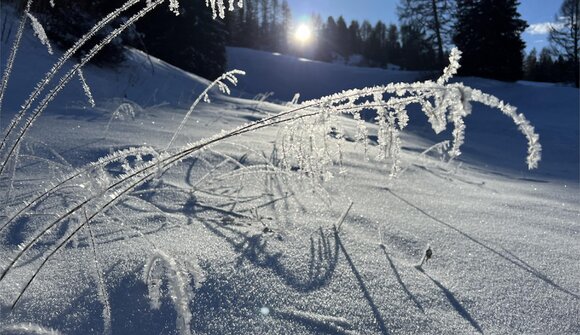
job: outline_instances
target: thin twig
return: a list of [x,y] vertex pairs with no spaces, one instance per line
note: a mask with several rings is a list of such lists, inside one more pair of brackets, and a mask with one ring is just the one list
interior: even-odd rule
[[352,201],[351,200],[347,208],[343,213],[335,225],[337,233],[340,233],[341,228],[344,221],[354,202]]

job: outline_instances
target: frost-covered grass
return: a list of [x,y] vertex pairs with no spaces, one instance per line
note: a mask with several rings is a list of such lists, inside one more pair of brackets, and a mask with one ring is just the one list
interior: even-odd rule
[[[11,192],[2,215],[2,281],[0,285],[0,325],[5,329],[30,328],[21,331],[77,333],[153,334],[164,333],[402,333],[543,332],[574,333],[577,324],[578,287],[578,181],[570,173],[525,175],[512,171],[497,171],[479,164],[440,162],[429,141],[412,134],[399,134],[404,107],[412,102],[421,104],[431,125],[440,131],[447,120],[455,122],[455,150],[463,140],[463,119],[470,110],[467,101],[486,102],[514,118],[530,142],[529,163],[540,157],[535,136],[512,107],[476,90],[457,83],[447,84],[447,75],[437,82],[389,85],[348,92],[287,107],[227,97],[211,92],[213,104],[188,108],[199,94],[186,97],[187,103],[160,106],[145,93],[130,103],[143,106],[134,118],[110,121],[121,102],[117,99],[123,83],[114,73],[89,67],[84,72],[98,106],[91,109],[79,95],[65,91],[63,101],[82,100],[83,108],[56,101],[22,139],[14,175],[3,174],[2,188]],[[169,88],[186,84],[200,92],[207,83],[154,60],[156,76],[176,75]],[[401,162],[398,179],[389,179],[383,164],[372,159],[386,150]],[[138,66],[139,53],[132,52],[128,75],[142,81],[150,71]],[[360,112],[369,106],[379,111],[378,125],[363,124]],[[557,110],[573,121],[574,103],[566,91],[557,97],[569,100]],[[471,157],[482,159],[488,151],[483,142],[474,143]],[[416,267],[429,244],[434,257],[419,271]],[[45,59],[31,41],[24,42],[31,59]],[[512,136],[516,129],[496,125],[495,135]],[[421,124],[412,110],[408,121],[412,130]],[[96,81],[114,88],[103,97]],[[335,177],[322,185],[312,176],[329,176]],[[171,99],[175,93],[169,90],[155,99]],[[564,133],[578,135],[572,121]],[[355,120],[335,117],[344,112],[352,113]],[[499,112],[475,106],[476,112]],[[526,155],[509,153],[521,162]],[[338,152],[328,148],[342,142]],[[490,84],[473,79],[474,86]]]

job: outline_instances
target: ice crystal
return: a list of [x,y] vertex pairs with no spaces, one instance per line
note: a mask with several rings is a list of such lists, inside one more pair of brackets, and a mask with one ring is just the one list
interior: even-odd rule
[[47,49],[49,54],[53,54],[53,51],[51,45],[49,41],[46,33],[41,23],[29,12],[28,11],[27,15],[31,21],[31,24],[33,28],[34,34]]

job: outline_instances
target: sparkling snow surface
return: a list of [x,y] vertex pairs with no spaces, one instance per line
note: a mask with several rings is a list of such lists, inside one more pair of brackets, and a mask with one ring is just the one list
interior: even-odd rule
[[[419,154],[434,144],[451,137],[449,132],[434,136],[422,114],[410,112],[411,124],[403,139],[402,166],[407,169],[396,179],[389,179],[386,164],[374,160],[373,144],[367,161],[359,145],[346,143],[343,174],[336,169],[335,178],[319,186],[293,172],[268,171],[275,157],[276,127],[237,137],[193,156],[133,193],[90,223],[97,255],[95,263],[90,233],[85,228],[44,266],[12,313],[9,309],[20,290],[57,240],[74,226],[74,222],[64,223],[42,239],[0,283],[0,334],[103,334],[109,323],[112,334],[518,334],[579,334],[580,326],[579,90],[567,87],[505,83],[475,78],[456,79],[517,106],[535,125],[543,145],[543,159],[537,172],[525,170],[526,142],[511,121],[498,111],[477,106],[466,120],[466,141],[461,158],[448,164],[440,161],[437,153]],[[35,124],[22,149],[12,188],[6,174],[0,181],[0,221],[59,176],[105,156],[113,150],[144,145],[164,149],[191,103],[209,82],[133,50],[128,61],[117,70],[85,67],[84,75],[98,106],[90,108],[79,81],[73,81]],[[231,98],[212,93],[212,104],[199,104],[175,143],[175,147],[286,109],[285,105],[236,98],[246,91],[252,94],[275,91],[274,98],[290,100],[296,91],[309,98],[348,88],[397,81],[417,81],[419,74],[300,61],[288,56],[230,48],[230,65],[248,72]],[[51,56],[29,31],[23,41],[1,116],[3,128],[36,82],[60,53]],[[18,245],[77,200],[74,188],[42,203],[0,234],[0,266],[2,270],[18,251]],[[122,103],[130,105],[134,115],[110,119]],[[332,228],[352,200],[353,204],[339,232]],[[422,268],[416,267],[429,245],[434,255]],[[355,123],[345,117],[344,126],[354,134]],[[2,43],[2,65],[6,61],[8,45]],[[88,187],[90,180],[81,180],[78,187]]]

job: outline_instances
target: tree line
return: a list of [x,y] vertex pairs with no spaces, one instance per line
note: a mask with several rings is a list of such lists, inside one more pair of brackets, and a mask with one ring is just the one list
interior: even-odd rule
[[[396,64],[412,70],[434,68],[436,61],[434,52],[426,40],[424,31],[411,24],[405,24],[400,27],[394,24],[386,24],[380,21],[373,25],[367,20],[361,22],[354,20],[349,23],[341,16],[336,19],[332,16],[324,20],[317,14],[311,14],[309,25],[315,35],[313,41],[306,47],[308,56],[318,60],[331,61],[338,59],[348,59],[354,55],[364,56],[359,65],[378,67],[385,67],[389,64]],[[276,52],[291,53],[298,53],[304,51],[293,45],[292,32],[296,25],[292,17],[292,13],[286,0],[245,0],[244,8],[233,13],[226,18],[226,25],[228,32],[228,45]]]
[[[225,24],[221,21],[213,19],[211,11],[207,8],[203,0],[180,1],[179,16],[175,15],[167,5],[161,6],[144,17],[99,52],[92,62],[99,66],[115,66],[125,59],[124,49],[128,46],[136,48],[185,70],[213,80],[225,72],[226,58],[225,48],[227,35]],[[33,14],[42,24],[51,43],[65,50],[69,48],[101,19],[124,3],[116,0],[55,0],[53,7],[49,1],[34,1],[31,9]],[[132,6],[89,40],[76,56],[80,58],[114,29],[140,10],[146,3],[141,1],[139,4]],[[10,3],[21,11],[26,4],[27,0],[0,0],[2,4]],[[8,26],[4,23],[1,28],[3,37],[7,38],[18,28]]]
[[[446,63],[447,53],[454,44],[463,51],[461,76],[476,76],[511,81],[522,79],[561,82],[574,82],[578,88],[578,15],[578,0],[564,0],[550,31],[550,46],[539,54],[533,49],[529,55],[525,55],[525,43],[521,36],[528,26],[518,11],[519,0],[400,0],[397,10],[399,25],[389,24],[379,21],[373,24],[366,20],[362,22],[354,20],[349,23],[342,16],[335,18],[331,16],[324,20],[317,13],[311,16],[310,21],[315,37],[308,49],[308,56],[323,61],[349,60],[357,54],[363,57],[357,64],[364,66],[383,67],[393,64],[409,70],[440,70]],[[229,33],[228,45],[280,52],[293,53],[305,52],[297,48],[292,48],[292,14],[286,1],[270,0],[245,0],[246,8],[231,16],[226,25]]]
[[[151,13],[106,48],[95,60],[99,64],[117,63],[123,60],[123,48],[127,45],[137,48],[186,70],[211,79],[224,72],[226,61],[225,45],[244,47],[283,53],[306,53],[308,57],[324,61],[344,61],[361,66],[384,67],[394,64],[409,70],[441,70],[446,64],[447,53],[454,44],[463,52],[461,76],[476,76],[511,81],[522,79],[561,82],[574,82],[578,88],[579,56],[579,0],[564,0],[550,31],[550,47],[540,52],[533,50],[525,56],[525,44],[521,36],[528,26],[518,12],[519,0],[399,0],[397,11],[399,25],[355,20],[347,23],[344,17],[329,17],[325,20],[318,14],[311,15],[309,24],[315,35],[309,45],[298,45],[291,36],[296,24],[287,0],[244,0],[244,7],[227,15],[225,21],[213,20],[203,0],[180,1],[180,13],[177,17],[165,6]],[[119,6],[116,0],[59,0],[53,8],[48,1],[35,2],[34,12],[43,24],[50,39],[63,48],[67,48],[102,17]],[[26,0],[0,0],[22,7]],[[110,26],[94,38],[96,42],[111,30]],[[126,15],[119,18],[112,26],[119,23],[134,12],[128,11]],[[9,30],[4,23],[2,34]]]
[[564,0],[556,17],[556,23],[550,29],[549,34],[550,48],[544,48],[538,53],[534,47],[526,57],[524,64],[524,79],[535,81],[556,82],[574,82],[576,87],[579,87],[580,73],[580,65],[579,61],[580,51],[579,43],[580,29],[579,21],[580,9],[580,0]]

